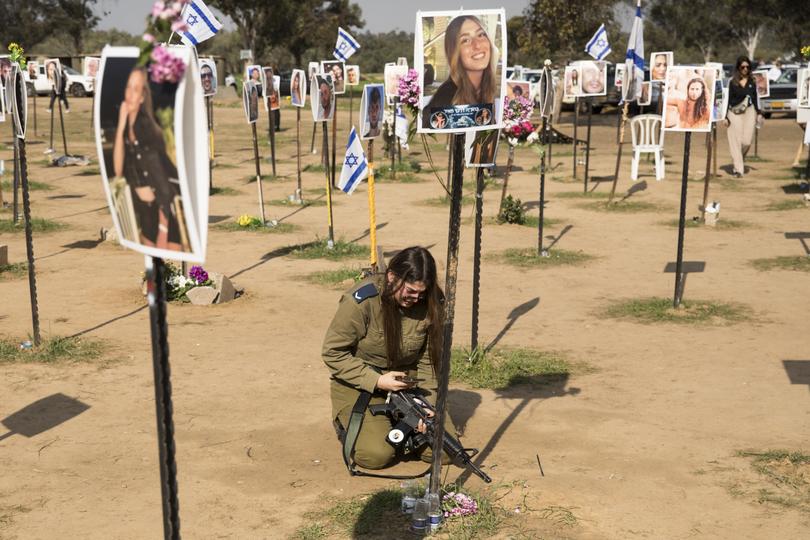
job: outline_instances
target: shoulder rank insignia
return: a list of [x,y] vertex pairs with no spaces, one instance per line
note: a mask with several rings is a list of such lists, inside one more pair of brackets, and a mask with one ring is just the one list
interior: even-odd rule
[[374,284],[368,283],[355,291],[352,295],[354,299],[358,304],[369,298],[376,296],[380,293],[379,292]]

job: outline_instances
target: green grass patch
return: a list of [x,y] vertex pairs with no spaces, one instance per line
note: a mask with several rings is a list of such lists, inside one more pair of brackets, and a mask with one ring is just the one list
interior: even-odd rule
[[578,205],[579,208],[603,212],[620,213],[631,213],[656,212],[661,210],[661,206],[648,202],[627,200],[623,201],[615,199],[613,203],[601,202],[590,203]]
[[574,192],[564,192],[558,193],[553,196],[557,198],[570,199],[574,198],[595,199],[606,199],[609,197],[609,193],[605,192],[600,192],[592,191],[584,192],[576,191]]
[[770,258],[763,258],[752,260],[751,263],[754,268],[760,271],[782,270],[810,272],[810,256],[781,256]]
[[776,201],[769,204],[763,210],[770,211],[785,211],[797,209],[804,209],[808,207],[803,200],[799,199],[787,199],[789,200]]
[[83,169],[79,172],[78,172],[73,176],[98,176],[102,173],[100,173],[100,169],[97,167],[91,167]]
[[348,242],[341,240],[336,240],[332,248],[329,248],[327,240],[319,238],[310,243],[294,247],[288,254],[296,258],[305,259],[318,259],[339,260],[368,258],[370,253],[368,246]]
[[[316,199],[304,200],[303,204],[289,200],[289,198],[266,200],[265,204],[273,206],[296,207],[296,208],[301,207],[314,206],[321,207],[326,206],[327,203],[325,199]],[[332,205],[338,204],[334,199],[334,191],[333,194],[333,198]]]
[[[418,204],[425,206],[439,207],[448,206],[450,205],[450,198],[443,195],[436,197],[432,198],[423,200],[418,202]],[[474,200],[474,196],[469,196],[463,195],[461,200],[462,206],[467,205],[473,204]]]
[[325,173],[326,169],[322,164],[318,163],[319,164],[309,164],[303,167],[302,171],[305,172],[312,172]]
[[796,509],[805,512],[810,512],[810,454],[798,451],[778,450],[754,451],[750,450],[738,451],[736,456],[748,459],[752,468],[765,483],[767,487],[760,487],[754,494],[759,504],[772,504],[786,508]]
[[[525,215],[523,223],[518,224],[522,226],[532,228],[538,228],[539,216],[531,215]],[[544,217],[544,227],[553,227],[558,225],[563,221],[560,219]],[[509,223],[499,223],[496,217],[490,217],[485,220],[488,224],[506,225]]]
[[[736,230],[750,228],[753,226],[751,223],[743,221],[726,219],[719,219],[714,227],[707,226],[699,219],[685,219],[685,228],[700,228],[708,230]],[[664,221],[660,224],[670,227],[679,228],[679,219]]]
[[583,181],[571,176],[565,176],[555,175],[551,177],[551,181],[559,183],[580,183]]
[[[65,224],[41,218],[32,218],[31,223],[33,233],[43,233],[52,232],[67,228]],[[25,223],[22,218],[18,223],[14,223],[13,220],[0,220],[0,233],[23,233],[25,230]]]
[[351,280],[354,284],[360,281],[364,278],[364,272],[362,268],[358,267],[343,267],[333,270],[317,271],[304,276],[306,280],[312,283],[333,288],[340,288],[346,286],[350,286],[347,281]]
[[542,386],[565,380],[571,375],[573,368],[560,352],[550,352],[524,348],[510,349],[494,349],[487,352],[479,348],[472,352],[460,349],[454,349],[451,358],[451,378],[455,381],[459,381],[475,388],[504,389],[518,385]]
[[4,280],[19,279],[27,275],[27,263],[12,263],[7,265],[0,265],[0,281]]
[[729,303],[699,300],[683,300],[678,308],[673,307],[672,299],[651,297],[636,299],[627,299],[615,301],[604,310],[602,314],[607,317],[627,320],[644,324],[665,323],[694,324],[706,323],[727,325],[752,320],[752,313],[749,307],[736,303]]
[[[28,180],[28,186],[30,191],[49,191],[54,189],[52,185],[42,182]],[[2,180],[2,189],[5,191],[11,192],[13,186],[13,182],[8,180]],[[21,183],[19,188],[21,193]]]
[[[275,176],[271,174],[262,174],[261,177],[262,181],[270,181],[282,178],[281,176]],[[254,174],[245,178],[245,182],[248,184],[256,182],[256,175]]]
[[[294,540],[317,540],[333,538],[351,538],[356,540],[417,538],[408,531],[411,516],[402,513],[400,508],[403,491],[397,487],[390,487],[375,492],[346,499],[331,498],[320,502],[317,510],[308,512],[303,516],[306,523],[290,537]],[[475,500],[479,512],[470,516],[458,516],[445,519],[438,535],[430,536],[450,540],[480,540],[497,537],[506,532],[518,530],[525,532],[521,538],[536,537],[523,530],[522,524],[530,510],[524,503],[519,505],[520,512],[515,512],[513,508],[508,510],[498,504],[499,500],[509,493],[498,493],[512,486],[496,486],[479,492],[465,489],[461,490],[451,484],[443,488],[443,494],[450,491],[461,491]]]
[[294,224],[284,223],[279,223],[274,226],[268,226],[257,223],[246,226],[241,226],[236,221],[217,224],[214,228],[218,230],[229,232],[256,232],[268,234],[281,234],[294,232],[300,228]]
[[772,162],[772,160],[756,155],[750,155],[745,158],[745,162],[746,161],[754,163],[767,163]]
[[78,363],[91,361],[99,358],[107,348],[104,342],[97,340],[66,337],[50,337],[42,340],[39,346],[28,349],[21,349],[19,341],[4,338],[0,340],[0,363],[35,363],[52,364],[64,362]]
[[586,263],[597,257],[585,253],[581,251],[575,251],[556,249],[550,251],[547,257],[542,256],[538,254],[536,249],[532,248],[510,248],[499,253],[486,257],[497,261],[519,267],[528,268],[541,267],[550,267],[568,265],[578,265]]
[[226,196],[233,196],[237,195],[242,194],[242,192],[233,188],[229,187],[213,187],[210,191],[210,195],[213,196],[219,195]]

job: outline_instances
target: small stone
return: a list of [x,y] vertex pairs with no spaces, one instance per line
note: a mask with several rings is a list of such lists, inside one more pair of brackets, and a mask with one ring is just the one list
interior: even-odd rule
[[8,253],[8,246],[6,245],[0,245],[0,266],[5,266],[9,264]]
[[215,303],[219,294],[217,290],[210,286],[202,286],[200,287],[195,287],[189,290],[186,295],[192,304],[197,305],[209,305]]
[[231,301],[236,297],[236,290],[229,278],[222,274],[213,272],[208,275],[217,291],[219,291],[219,296],[216,303],[223,303]]

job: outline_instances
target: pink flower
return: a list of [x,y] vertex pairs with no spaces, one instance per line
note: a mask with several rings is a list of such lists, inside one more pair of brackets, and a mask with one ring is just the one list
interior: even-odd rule
[[184,32],[188,30],[188,26],[186,22],[181,19],[177,19],[172,23],[171,30],[176,33],[180,33]]
[[147,42],[150,43],[155,43],[155,38],[152,34],[148,33],[144,33],[142,37],[142,40]]
[[157,0],[153,5],[151,12],[151,18],[157,18],[161,16],[165,9],[165,2],[162,0]]
[[185,72],[186,67],[182,59],[172,54],[164,46],[156,46],[152,52],[150,57],[151,61],[149,67],[150,79],[156,83],[176,83],[181,80]]

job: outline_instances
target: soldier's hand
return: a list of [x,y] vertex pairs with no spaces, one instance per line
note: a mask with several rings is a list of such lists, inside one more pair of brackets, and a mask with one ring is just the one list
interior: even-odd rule
[[398,371],[391,371],[380,375],[375,386],[380,390],[389,391],[399,391],[410,387],[410,384],[396,379],[399,377],[404,377],[406,373]]

